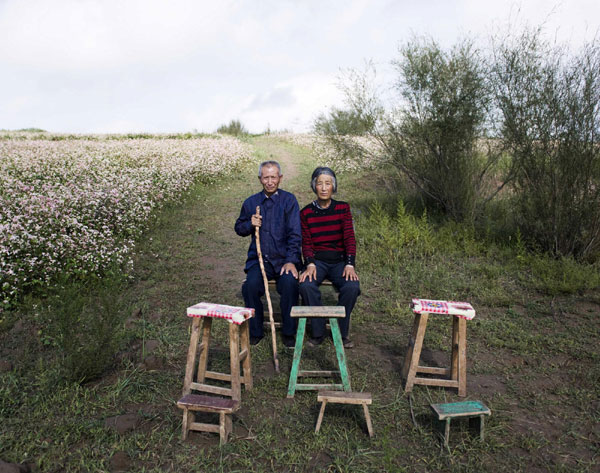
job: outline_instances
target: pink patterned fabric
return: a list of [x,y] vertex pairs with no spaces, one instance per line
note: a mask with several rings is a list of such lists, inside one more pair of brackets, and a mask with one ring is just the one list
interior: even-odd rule
[[464,302],[418,299],[412,299],[411,306],[414,312],[419,314],[423,313],[444,314],[456,316],[468,320],[475,318],[476,312],[470,303]]
[[209,303],[205,302],[202,302],[187,308],[187,316],[192,317],[209,317],[222,318],[238,325],[242,324],[244,321],[254,316],[254,309]]

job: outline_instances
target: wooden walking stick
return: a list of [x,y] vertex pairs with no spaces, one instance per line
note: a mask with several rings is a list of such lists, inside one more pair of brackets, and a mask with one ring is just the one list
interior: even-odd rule
[[[272,305],[266,273],[264,266],[260,243],[259,227],[255,227],[256,244],[259,262],[262,274],[268,306],[270,324],[272,339],[273,354],[275,370],[278,374],[280,372],[276,341],[275,323],[274,322]],[[260,215],[260,207],[256,206],[256,215]]]

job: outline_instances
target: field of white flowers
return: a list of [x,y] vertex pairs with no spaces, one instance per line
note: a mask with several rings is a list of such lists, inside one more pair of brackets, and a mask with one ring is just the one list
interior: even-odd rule
[[250,147],[234,138],[218,136],[194,139],[155,138],[118,140],[100,136],[71,139],[40,138],[22,133],[0,140],[0,312],[13,304],[21,291],[33,286],[47,284],[58,272],[84,276],[89,273],[99,273],[114,264],[131,266],[131,254],[136,240],[144,230],[151,213],[167,202],[176,199],[197,180],[213,178],[232,170],[241,162],[251,158]]

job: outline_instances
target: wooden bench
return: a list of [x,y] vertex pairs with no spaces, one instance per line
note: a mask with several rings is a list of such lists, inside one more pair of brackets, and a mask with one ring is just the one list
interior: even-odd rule
[[440,404],[431,404],[430,407],[437,416],[439,421],[445,421],[444,440],[444,446],[448,447],[450,427],[450,423],[453,418],[479,418],[479,425],[480,439],[484,441],[484,417],[491,415],[490,409],[478,401],[465,401],[461,402]]
[[370,414],[368,409],[368,405],[372,404],[372,398],[371,393],[365,392],[351,392],[329,391],[322,391],[318,393],[317,400],[318,402],[322,402],[315,430],[315,433],[319,432],[324,414],[325,408],[327,403],[349,404],[362,405],[369,435],[372,438],[374,434]]
[[[240,408],[240,402],[236,400],[205,395],[191,394],[187,394],[177,402],[177,406],[183,410],[182,439],[186,440],[190,430],[198,431],[220,433],[220,444],[225,444],[232,429],[232,425],[231,414]],[[195,413],[197,411],[219,414],[219,424],[212,424],[195,422]]]

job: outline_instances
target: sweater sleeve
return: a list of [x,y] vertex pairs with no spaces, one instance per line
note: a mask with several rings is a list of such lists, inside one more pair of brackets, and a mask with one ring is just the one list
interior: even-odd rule
[[347,205],[346,211],[343,216],[343,238],[345,250],[345,261],[346,265],[355,265],[356,253],[356,244],[353,221],[352,216],[349,205]]
[[315,255],[314,249],[312,241],[312,237],[308,226],[307,217],[307,210],[306,208],[301,211],[300,215],[301,219],[302,243],[302,252],[305,264],[314,263],[315,261],[314,255]]

